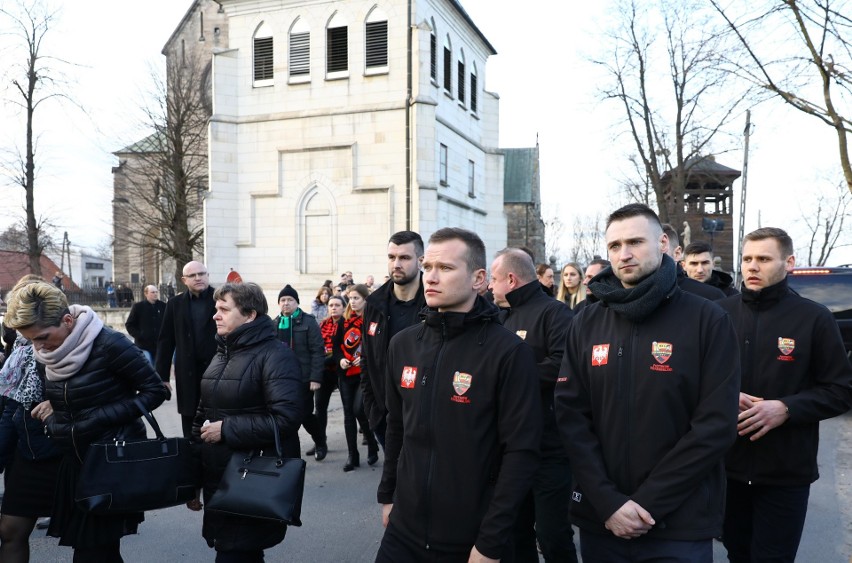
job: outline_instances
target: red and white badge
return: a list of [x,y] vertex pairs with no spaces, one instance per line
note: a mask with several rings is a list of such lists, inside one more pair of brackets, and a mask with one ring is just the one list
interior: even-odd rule
[[405,366],[403,369],[400,384],[402,388],[410,389],[415,387],[416,380],[417,374],[417,367]]
[[671,356],[673,352],[673,346],[671,343],[663,342],[652,342],[652,355],[659,364],[665,364]]
[[599,344],[593,346],[591,360],[592,366],[600,366],[607,365],[608,361],[608,356],[610,344]]
[[376,322],[371,322],[369,327],[368,330],[368,334],[371,336],[375,336],[378,327],[378,323]]
[[795,350],[795,339],[790,338],[778,337],[778,347],[783,355],[788,356]]

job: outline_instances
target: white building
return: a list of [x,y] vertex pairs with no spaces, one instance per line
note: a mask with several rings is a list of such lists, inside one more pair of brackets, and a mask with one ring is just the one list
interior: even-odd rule
[[456,0],[344,0],[319,2],[306,0],[220,0],[229,20],[229,48],[214,50],[213,79],[213,114],[209,125],[210,183],[205,205],[205,258],[213,280],[223,280],[231,268],[275,294],[287,282],[312,294],[326,279],[338,280],[341,271],[352,270],[357,282],[372,273],[380,280],[386,272],[385,252],[388,236],[401,229],[417,230],[425,239],[439,227],[458,226],[475,231],[484,239],[489,255],[506,245],[507,228],[503,205],[503,157],[498,148],[498,96],[484,90],[486,61],[495,51]]

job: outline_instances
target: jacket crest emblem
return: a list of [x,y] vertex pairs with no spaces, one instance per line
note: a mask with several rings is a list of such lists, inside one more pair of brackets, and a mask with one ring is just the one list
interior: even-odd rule
[[404,366],[402,373],[400,384],[401,387],[409,389],[415,387],[416,378],[417,374],[417,368],[409,366]]
[[593,346],[591,360],[592,366],[600,366],[607,365],[608,361],[609,344],[599,344]]
[[654,358],[659,364],[663,364],[667,362],[671,356],[673,351],[673,346],[671,343],[663,342],[652,342],[652,354]]
[[778,347],[783,355],[788,356],[794,351],[795,347],[795,340],[791,338],[778,337]]
[[467,392],[471,385],[472,381],[472,376],[466,373],[455,371],[453,379],[453,387],[458,396],[464,395]]
[[517,336],[523,340],[525,340],[527,333],[527,331],[525,330],[517,330],[516,333]]
[[368,330],[368,334],[371,336],[375,336],[378,327],[378,323],[376,322],[371,322]]

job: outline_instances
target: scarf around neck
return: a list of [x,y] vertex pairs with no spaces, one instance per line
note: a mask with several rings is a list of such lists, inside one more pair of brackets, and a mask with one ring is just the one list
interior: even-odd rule
[[301,313],[301,309],[297,308],[291,316],[280,315],[279,326],[278,325],[279,330],[287,330],[290,328],[291,320],[295,321],[299,317]]
[[657,308],[663,300],[670,296],[677,286],[677,274],[674,261],[669,256],[664,254],[659,268],[643,279],[634,288],[625,288],[613,272],[611,268],[607,268],[593,278],[589,285],[593,293],[603,304],[622,316],[633,322],[640,322]]
[[35,358],[46,366],[46,378],[51,381],[61,381],[69,378],[77,373],[88,358],[94,341],[103,328],[103,322],[89,306],[71,305],[69,309],[71,314],[75,319],[71,332],[65,339],[59,347],[52,351],[34,350]]

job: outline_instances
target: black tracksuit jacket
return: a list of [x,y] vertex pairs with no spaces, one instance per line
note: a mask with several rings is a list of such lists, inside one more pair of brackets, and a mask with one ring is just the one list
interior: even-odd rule
[[541,443],[542,455],[546,452],[550,455],[566,455],[557,429],[553,405],[553,396],[557,378],[564,354],[567,330],[574,313],[565,303],[547,295],[542,289],[542,285],[536,280],[509,292],[505,297],[511,307],[500,311],[503,325],[522,339],[532,348],[538,367],[538,373],[543,413],[544,430]]
[[394,503],[389,525],[414,544],[443,551],[468,552],[475,545],[484,556],[501,558],[514,526],[518,507],[529,490],[538,467],[542,420],[536,364],[530,347],[498,323],[498,308],[479,296],[469,313],[441,313],[429,309],[422,324],[404,329],[391,340],[386,369],[386,402],[388,406],[385,463],[376,499],[383,504]]
[[726,468],[729,479],[752,484],[783,486],[807,485],[818,478],[817,455],[819,435],[819,421],[847,412],[852,400],[852,367],[847,359],[839,329],[830,312],[823,306],[800,296],[790,289],[786,279],[757,293],[744,288],[743,293],[718,302],[729,313],[734,323],[741,351],[742,392],[765,399],[781,400],[789,410],[789,420],[752,443],[747,436],[738,438],[726,457]]
[[721,533],[725,492],[723,456],[735,439],[740,379],[736,337],[727,314],[713,302],[675,288],[660,305],[640,322],[634,324],[602,303],[582,309],[569,326],[566,351],[555,392],[556,416],[571,463],[576,485],[571,504],[572,522],[588,532],[608,534],[604,522],[629,499],[635,501],[651,514],[657,523],[648,533],[649,537],[691,541],[713,538]]

